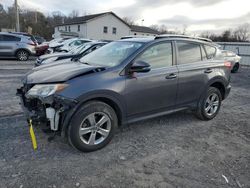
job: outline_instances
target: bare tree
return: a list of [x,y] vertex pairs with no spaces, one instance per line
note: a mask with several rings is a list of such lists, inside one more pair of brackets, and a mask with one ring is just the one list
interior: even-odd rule
[[182,30],[182,34],[185,35],[186,35],[188,26],[185,24],[184,23]]
[[129,25],[135,25],[135,23],[133,19],[128,17],[123,17],[122,19]]
[[250,24],[248,23],[247,23],[240,25],[234,32],[234,38],[238,39],[236,40],[239,41],[247,41],[249,39],[250,35]]
[[69,17],[74,18],[79,16],[79,11],[77,10],[72,10],[72,11],[69,15]]

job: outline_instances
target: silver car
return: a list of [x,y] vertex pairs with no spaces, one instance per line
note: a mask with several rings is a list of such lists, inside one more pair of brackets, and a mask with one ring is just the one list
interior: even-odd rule
[[221,51],[224,58],[224,60],[231,62],[232,67],[231,72],[234,73],[238,72],[240,65],[240,63],[241,57],[239,56],[235,53],[231,51],[225,50],[223,50]]
[[22,61],[27,61],[30,55],[35,55],[36,53],[35,46],[36,48],[36,43],[28,36],[17,34],[12,33],[0,32],[0,57],[15,57],[19,60]]

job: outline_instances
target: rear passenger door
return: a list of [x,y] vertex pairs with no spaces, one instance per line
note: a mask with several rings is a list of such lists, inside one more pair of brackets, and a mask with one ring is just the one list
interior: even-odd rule
[[14,55],[15,51],[17,48],[21,39],[21,38],[15,36],[7,35],[3,35],[5,34],[1,35],[1,40],[0,45],[1,55],[6,56],[10,55]]
[[210,63],[207,59],[206,53],[202,44],[189,41],[176,41],[177,57],[177,67],[179,72],[178,83],[177,101],[177,105],[184,105],[197,102],[202,93],[203,92],[211,74],[214,73]]

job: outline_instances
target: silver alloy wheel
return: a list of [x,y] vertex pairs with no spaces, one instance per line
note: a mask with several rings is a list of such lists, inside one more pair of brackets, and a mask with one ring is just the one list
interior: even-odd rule
[[24,61],[28,59],[27,56],[27,52],[23,51],[20,51],[18,54],[18,56],[19,60]]
[[210,116],[214,115],[217,111],[219,107],[219,96],[215,93],[211,93],[213,94],[209,95],[205,103],[205,113],[209,116]]
[[95,145],[99,144],[105,140],[108,136],[111,130],[111,120],[108,115],[102,112],[95,112],[90,114],[82,121],[82,122],[80,126],[79,133],[80,138],[82,141],[83,142],[88,145]]

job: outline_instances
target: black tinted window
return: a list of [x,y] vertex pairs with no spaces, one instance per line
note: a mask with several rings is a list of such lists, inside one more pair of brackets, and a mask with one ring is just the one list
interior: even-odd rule
[[177,42],[178,54],[178,63],[181,64],[185,64],[192,63],[196,62],[201,61],[201,51],[200,46],[201,45],[188,42]]
[[205,49],[207,53],[207,58],[210,59],[214,58],[216,54],[216,48],[211,46],[205,45],[204,44],[205,48]]
[[150,64],[151,66],[151,68],[158,68],[170,66],[172,65],[172,47],[171,43],[162,43],[153,46],[149,48],[138,57],[135,61],[142,60],[140,61],[144,61]]
[[18,37],[7,35],[2,35],[2,41],[19,41],[22,40]]

